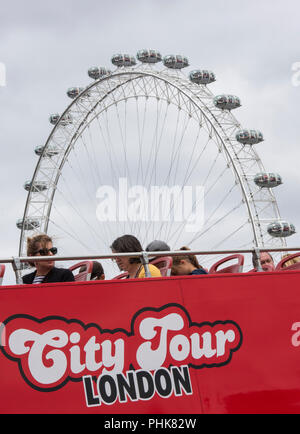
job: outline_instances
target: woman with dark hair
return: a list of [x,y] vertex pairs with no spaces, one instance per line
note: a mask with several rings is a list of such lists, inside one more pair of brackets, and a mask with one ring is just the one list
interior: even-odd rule
[[[208,274],[206,270],[205,271],[199,263],[195,255],[183,255],[181,256],[174,256],[173,258],[173,262],[171,275],[193,275]],[[183,247],[179,250],[186,251],[191,250],[187,247]]]
[[103,267],[101,263],[97,261],[93,261],[93,266],[91,276],[91,280],[105,280],[105,275]]
[[[129,272],[127,278],[145,278],[145,270],[140,258],[128,257],[117,257],[116,260],[118,266],[120,270]],[[135,253],[142,252],[143,250],[142,246],[137,238],[131,235],[125,235],[118,238],[112,243],[111,248],[113,253]],[[158,268],[150,264],[148,265],[151,277],[161,277],[161,274]]]
[[[49,261],[43,261],[37,262],[33,260],[29,265],[36,267],[36,271],[27,275],[23,276],[23,284],[35,284],[74,281],[74,277],[70,269],[56,268],[53,259],[49,258]],[[40,256],[49,256],[51,257],[57,254],[57,248],[53,246],[52,239],[48,235],[42,234],[27,239],[27,256],[37,257]]]

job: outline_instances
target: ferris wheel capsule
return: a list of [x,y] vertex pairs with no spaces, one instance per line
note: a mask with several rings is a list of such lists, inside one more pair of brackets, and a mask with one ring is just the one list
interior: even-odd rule
[[162,61],[162,56],[158,51],[150,49],[143,49],[138,51],[137,56],[138,60],[143,63],[148,63],[153,64]]
[[114,65],[118,67],[128,67],[136,65],[136,59],[128,54],[117,54],[113,56],[111,60]]
[[215,82],[216,80],[215,74],[211,71],[205,70],[193,70],[189,75],[190,81],[197,84],[201,84],[206,85]]
[[52,125],[56,125],[59,119],[60,119],[60,115],[58,113],[50,115],[49,120]]
[[40,222],[38,219],[30,218],[26,218],[25,220],[21,219],[17,220],[16,224],[17,228],[21,230],[24,228],[25,231],[29,231],[31,230],[38,229],[40,226]]
[[97,80],[100,78],[111,74],[111,71],[108,69],[104,67],[91,67],[90,69],[89,67],[88,73],[89,77],[95,79],[93,80]]
[[26,181],[24,185],[24,189],[27,191],[37,192],[41,192],[46,190],[48,189],[48,185],[47,182],[43,181],[34,181],[33,183],[30,181]]
[[[54,156],[59,154],[59,150],[56,147],[52,146],[48,146],[46,149],[45,153],[44,153],[44,157],[50,157],[50,158]],[[39,146],[35,148],[35,154],[39,156],[43,155],[43,154],[45,147],[46,146]]]
[[50,123],[54,125],[57,125],[58,123],[59,122],[61,126],[65,126],[73,123],[73,121],[72,116],[68,113],[61,117],[59,114],[52,114],[49,119]]
[[231,110],[237,108],[241,106],[241,102],[239,97],[232,95],[219,95],[214,98],[214,103],[217,108],[219,108],[223,110]]
[[67,90],[67,94],[71,99],[75,99],[75,98],[80,95],[79,94],[83,92],[84,88],[80,87],[72,87]]
[[236,135],[236,140],[241,143],[245,145],[247,144],[252,145],[257,144],[263,141],[264,140],[263,135],[260,131],[257,130],[253,130],[245,129],[243,130],[239,130]]
[[277,222],[273,222],[268,226],[267,230],[269,234],[273,237],[287,237],[292,235],[296,233],[296,230],[294,225],[290,223],[286,222],[279,221]]
[[273,173],[259,173],[254,177],[254,181],[256,185],[262,188],[273,188],[278,186],[282,184],[282,179],[280,175]]
[[189,66],[189,63],[187,58],[183,56],[179,55],[168,55],[164,57],[163,62],[166,67],[172,69],[181,69]]

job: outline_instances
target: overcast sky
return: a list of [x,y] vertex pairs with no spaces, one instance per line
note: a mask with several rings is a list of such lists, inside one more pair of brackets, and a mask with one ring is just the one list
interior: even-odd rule
[[[111,67],[110,59],[113,54],[126,52],[135,55],[140,48],[155,48],[163,54],[184,54],[190,59],[190,69],[205,68],[213,70],[218,78],[211,90],[215,93],[231,93],[240,96],[243,105],[235,115],[245,128],[258,128],[264,133],[265,141],[256,148],[267,170],[277,172],[282,175],[284,184],[275,191],[282,217],[294,223],[300,232],[298,189],[299,185],[300,129],[299,114],[300,88],[292,84],[292,65],[300,61],[299,38],[300,4],[298,0],[225,0],[115,0],[111,2],[104,0],[53,0],[49,2],[34,0],[12,0],[8,2],[1,1],[0,30],[0,61],[6,65],[6,87],[0,87],[0,126],[1,161],[0,182],[1,190],[0,213],[0,258],[17,254],[20,233],[15,226],[16,220],[22,217],[27,196],[22,184],[31,178],[37,159],[33,151],[36,146],[44,144],[50,132],[49,114],[63,111],[70,102],[66,95],[66,89],[71,86],[88,84],[87,68],[94,65]],[[299,232],[288,241],[290,246],[300,246]]]

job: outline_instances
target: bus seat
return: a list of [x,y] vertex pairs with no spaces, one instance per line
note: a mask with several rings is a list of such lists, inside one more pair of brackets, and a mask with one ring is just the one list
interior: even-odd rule
[[[235,254],[222,259],[216,263],[210,268],[209,273],[209,274],[222,273],[241,273],[243,270],[244,260],[244,256],[239,254]],[[234,259],[238,259],[238,263],[231,265],[221,269],[218,269],[220,265],[221,265]]]
[[[277,265],[275,270],[278,271],[296,270],[300,269],[300,253],[299,251],[298,253],[292,254],[288,256],[283,258]],[[298,257],[299,261],[299,262],[296,262],[290,265],[286,266],[284,264],[289,261],[293,259]]]
[[[93,267],[93,261],[84,261],[74,265],[69,268],[73,273],[74,275],[75,281],[85,281],[90,280]],[[81,270],[79,269],[83,268],[83,271],[80,271],[76,274],[74,274],[74,271],[78,269]]]
[[172,257],[168,256],[163,256],[165,257],[156,257],[150,260],[149,263],[153,265],[159,269],[161,273],[161,276],[165,277],[170,275],[173,262]]
[[3,279],[5,272],[5,265],[0,265],[0,286],[2,285]]

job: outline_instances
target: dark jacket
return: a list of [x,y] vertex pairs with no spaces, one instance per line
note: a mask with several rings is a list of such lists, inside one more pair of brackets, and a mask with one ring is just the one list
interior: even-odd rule
[[[75,280],[73,274],[69,269],[65,269],[53,267],[45,277],[45,278],[42,283],[46,283],[65,282],[70,282]],[[23,283],[26,284],[32,284],[36,274],[36,271],[27,275],[23,276]]]
[[204,274],[208,274],[207,271],[202,268],[199,268],[194,270],[189,274],[192,275],[197,275]]

